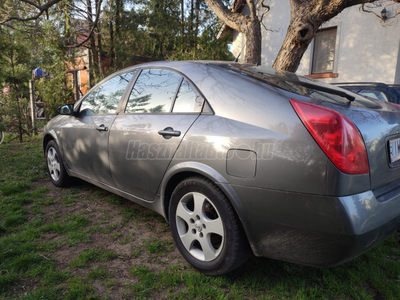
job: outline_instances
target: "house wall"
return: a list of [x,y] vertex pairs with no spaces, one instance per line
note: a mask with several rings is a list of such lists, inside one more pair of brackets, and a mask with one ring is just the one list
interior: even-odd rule
[[[337,26],[337,32],[335,56],[334,73],[338,73],[338,78],[325,78],[320,80],[331,82],[375,81],[389,83],[400,83],[400,15],[384,21],[378,17],[384,6],[387,10],[390,18],[400,11],[400,4],[396,4],[390,1],[378,1],[380,5],[369,4],[368,7],[377,14],[363,12],[358,5],[346,9],[336,17],[323,24],[320,28],[326,28]],[[264,17],[263,23],[267,30],[262,29],[262,65],[272,66],[283,42],[289,24],[290,14],[290,0],[271,0],[263,2],[272,8]],[[309,75],[311,71],[313,44],[312,42],[303,57],[297,72],[300,75]],[[233,53],[236,57],[243,47],[245,40],[244,35],[234,32]],[[243,61],[244,49],[239,61]],[[265,9],[261,8],[259,14],[260,16]]]
[[[262,56],[261,60],[263,65],[272,66],[279,51],[285,37],[287,29],[289,25],[290,13],[290,4],[289,0],[264,0],[264,5],[270,6],[270,11],[264,15],[263,20],[264,25],[267,30],[262,27]],[[239,59],[240,63],[244,61],[245,49],[245,35],[234,30],[232,49],[233,54],[236,58],[241,52]],[[250,15],[249,10],[247,5],[243,10],[243,14]],[[266,10],[265,8],[259,8],[258,15],[261,16]],[[258,8],[260,0],[255,0],[257,3]]]
[[[363,12],[358,5],[346,9],[336,17],[322,25],[321,28],[327,28],[337,26],[336,50],[335,54],[334,73],[338,73],[338,78],[322,79],[327,82],[373,82],[400,83],[399,47],[400,45],[400,16],[384,21],[372,13]],[[309,47],[302,60],[297,73],[301,75],[307,75],[311,73],[311,63],[313,48],[313,42]],[[394,16],[397,10],[400,10],[400,5],[386,1],[385,6],[390,16]],[[380,6],[372,9],[378,16],[384,7]]]
[[[277,56],[285,38],[290,19],[290,4],[289,0],[270,0],[268,5],[270,6],[270,11],[264,15],[263,19],[262,36],[262,62],[271,67]],[[264,1],[265,5],[267,3]]]

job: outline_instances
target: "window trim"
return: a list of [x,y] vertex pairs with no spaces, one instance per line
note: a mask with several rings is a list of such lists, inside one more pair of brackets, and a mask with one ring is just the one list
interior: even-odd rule
[[172,104],[170,108],[170,113],[173,113],[174,105],[175,107],[176,100],[182,84],[185,78],[181,75],[181,79],[178,85],[178,87],[175,92],[174,98],[173,99]]

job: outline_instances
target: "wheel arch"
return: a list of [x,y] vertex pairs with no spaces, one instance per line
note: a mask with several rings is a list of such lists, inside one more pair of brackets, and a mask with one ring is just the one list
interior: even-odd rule
[[176,186],[184,179],[193,176],[201,176],[215,183],[218,187],[225,195],[229,200],[234,209],[247,236],[248,221],[245,216],[242,204],[239,198],[233,189],[224,177],[214,169],[202,163],[190,162],[184,162],[174,166],[168,170],[160,187],[160,192],[164,216],[169,222],[169,216],[168,212],[172,193]]
[[59,145],[58,140],[56,137],[55,132],[51,131],[47,132],[46,132],[43,137],[43,149],[44,153],[46,149],[48,143],[53,140]]

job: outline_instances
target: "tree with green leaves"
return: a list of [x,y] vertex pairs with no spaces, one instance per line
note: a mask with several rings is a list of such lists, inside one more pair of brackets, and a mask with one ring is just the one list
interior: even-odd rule
[[22,26],[18,23],[0,27],[0,100],[2,103],[0,108],[3,121],[7,126],[10,131],[18,132],[20,142],[24,133],[30,134],[32,131],[30,111],[30,99],[28,83],[32,78],[32,71],[36,68],[41,68],[51,75],[44,78],[35,80],[36,86],[36,98],[45,102],[45,114],[48,119],[56,114],[56,108],[60,105],[65,103],[66,99],[71,98],[71,91],[67,88],[66,69],[66,63],[68,60],[67,50],[63,47],[59,37],[63,26],[61,22],[53,22],[49,20],[43,20],[40,27],[35,22],[27,27],[25,22]]
[[19,135],[19,139],[22,143],[22,136],[24,132],[29,133],[30,122],[28,112],[28,100],[29,98],[28,83],[30,73],[29,68],[30,55],[29,50],[29,45],[21,41],[21,33],[17,31],[9,29],[0,29],[0,40],[2,41],[0,47],[0,73],[2,76],[2,80],[0,83],[0,114],[2,118],[3,125],[5,124],[7,128],[17,131]]
[[[49,76],[36,80],[36,97],[46,103],[46,117],[52,117],[56,112],[56,108],[71,98],[71,90],[67,85],[66,70],[74,66],[76,53],[88,48],[90,55],[90,82],[92,86],[110,73],[141,61],[162,60],[203,59],[232,60],[234,56],[228,51],[227,40],[216,39],[219,26],[218,20],[203,0],[57,0],[29,1],[6,0],[0,3],[0,24],[2,33],[9,32],[14,40],[14,47],[22,47],[14,52],[27,58],[15,70],[22,67],[24,72],[17,72],[13,80],[19,82],[18,89],[23,90],[21,97],[12,93],[12,99],[29,99],[28,84],[33,69],[40,68],[47,71]],[[11,84],[9,62],[16,62],[16,56],[7,56],[8,51],[2,51],[1,59],[9,59],[0,68],[0,86],[7,87]]]

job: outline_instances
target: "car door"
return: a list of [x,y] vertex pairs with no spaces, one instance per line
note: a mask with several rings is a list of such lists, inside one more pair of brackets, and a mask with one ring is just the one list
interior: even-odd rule
[[121,73],[107,79],[97,87],[90,91],[80,104],[79,114],[71,119],[69,126],[62,129],[63,151],[67,165],[72,171],[108,185],[115,186],[111,174],[109,165],[108,148],[110,129],[112,124],[117,116],[117,108],[124,92],[131,79],[133,78],[135,71]]
[[203,99],[196,91],[192,84],[181,75],[176,72],[165,69],[143,69],[135,83],[126,105],[125,112],[117,116],[110,133],[110,144],[109,148],[111,172],[117,188],[148,201],[153,200],[163,176],[179,144],[187,131],[199,115],[203,104]]

